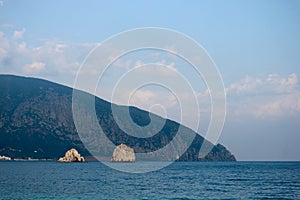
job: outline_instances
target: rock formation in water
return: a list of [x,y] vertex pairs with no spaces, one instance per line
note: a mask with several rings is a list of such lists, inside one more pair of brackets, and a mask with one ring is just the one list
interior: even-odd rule
[[0,160],[11,160],[11,158],[6,156],[1,156],[0,154]]
[[135,162],[136,159],[135,154],[133,148],[131,148],[125,145],[125,144],[121,144],[115,148],[113,153],[111,161],[116,162]]
[[61,162],[82,162],[86,161],[83,159],[85,158],[81,156],[76,149],[73,148],[69,150],[65,153],[65,156],[60,158],[58,161]]

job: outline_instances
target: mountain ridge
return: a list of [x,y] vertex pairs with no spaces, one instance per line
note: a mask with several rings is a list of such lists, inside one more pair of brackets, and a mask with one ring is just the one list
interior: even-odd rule
[[[16,76],[17,75],[0,75],[0,155],[6,155],[15,158],[59,158],[69,149],[75,147],[84,156],[91,156],[90,152],[85,148],[78,135],[73,121],[72,110],[72,94],[73,88],[42,79]],[[159,134],[147,139],[131,137],[122,131],[114,120],[111,111],[111,103],[95,96],[95,107],[99,123],[110,140],[116,145],[123,143],[129,145],[137,152],[150,152],[159,149],[169,143],[176,134],[176,131],[180,125],[178,122],[166,119],[165,125]],[[185,153],[180,156],[179,160],[184,161],[236,161],[235,157],[221,144],[217,144],[208,155],[203,158],[198,158],[198,154],[204,138],[195,132],[196,135],[192,143]],[[131,116],[136,123],[141,125],[149,123],[149,112],[145,111],[133,106],[129,106]],[[111,152],[107,152],[108,157]]]

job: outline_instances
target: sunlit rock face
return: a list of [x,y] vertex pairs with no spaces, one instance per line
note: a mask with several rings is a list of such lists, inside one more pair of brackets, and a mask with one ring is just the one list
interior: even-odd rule
[[69,150],[65,153],[65,156],[60,158],[58,161],[61,162],[82,162],[86,161],[83,159],[85,158],[81,156],[76,149],[73,148]]
[[131,148],[125,145],[125,144],[121,144],[115,148],[113,153],[111,161],[116,162],[135,162],[136,159],[135,154],[133,148]]
[[1,156],[0,154],[0,160],[11,160],[11,158],[6,156]]

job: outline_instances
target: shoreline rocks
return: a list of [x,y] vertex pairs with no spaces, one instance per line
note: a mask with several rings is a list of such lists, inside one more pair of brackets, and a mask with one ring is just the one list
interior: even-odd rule
[[11,158],[6,156],[1,156],[0,154],[0,160],[4,160],[8,161],[9,160],[13,160]]
[[81,156],[76,149],[73,148],[71,149],[66,152],[64,157],[59,158],[58,162],[83,162],[85,161],[84,157]]
[[135,154],[133,148],[131,148],[127,146],[124,144],[119,144],[114,150],[111,160],[113,162],[135,162],[136,159]]

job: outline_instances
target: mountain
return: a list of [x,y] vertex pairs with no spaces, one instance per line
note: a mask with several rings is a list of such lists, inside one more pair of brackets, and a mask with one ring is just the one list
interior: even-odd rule
[[[0,75],[0,155],[9,156],[13,158],[43,158],[56,159],[62,156],[68,149],[75,148],[84,156],[91,156],[91,154],[84,146],[76,130],[73,119],[72,110],[72,95],[73,89],[65,86],[44,80],[33,78],[29,78],[10,75]],[[133,148],[137,152],[151,152],[159,149],[171,142],[181,124],[167,119],[163,127],[158,134],[148,138],[139,138],[131,136],[123,132],[118,126],[112,114],[111,106],[112,104],[102,99],[95,97],[95,108],[98,121],[107,137],[116,145],[125,144]],[[183,161],[235,161],[235,157],[223,146],[220,144],[215,145],[207,156],[198,159],[198,155],[201,145],[205,139],[201,136],[184,126],[184,130],[195,135],[191,146],[177,159]],[[131,118],[137,124],[143,126],[148,124],[150,120],[149,113],[135,107],[129,107]],[[156,119],[163,119],[157,116]],[[108,157],[112,155],[107,154]],[[124,108],[129,108],[122,106]]]

